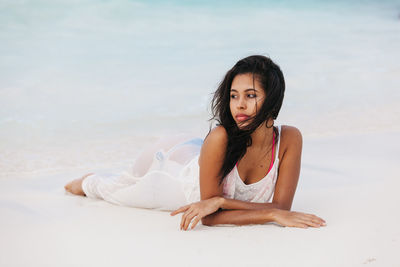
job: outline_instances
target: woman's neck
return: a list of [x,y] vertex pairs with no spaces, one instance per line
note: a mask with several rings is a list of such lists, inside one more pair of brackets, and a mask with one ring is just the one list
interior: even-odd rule
[[273,136],[273,127],[267,128],[266,126],[266,122],[263,122],[251,135],[252,141],[252,145],[250,145],[254,148],[262,148],[266,146],[268,146],[272,144]]

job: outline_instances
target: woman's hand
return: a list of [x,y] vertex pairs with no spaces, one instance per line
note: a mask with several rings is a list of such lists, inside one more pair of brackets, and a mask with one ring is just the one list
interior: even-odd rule
[[323,219],[311,214],[309,214],[298,212],[276,209],[274,212],[274,221],[278,223],[283,226],[295,227],[304,228],[308,228],[309,226],[314,227],[326,226],[326,222]]
[[218,196],[212,198],[193,203],[182,207],[170,213],[171,217],[179,213],[184,213],[181,220],[180,229],[187,230],[192,221],[191,228],[192,230],[202,218],[217,211],[220,207],[224,198]]

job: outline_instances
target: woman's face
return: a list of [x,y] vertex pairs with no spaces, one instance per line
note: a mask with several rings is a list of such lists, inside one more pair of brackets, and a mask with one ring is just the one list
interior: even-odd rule
[[253,73],[247,73],[245,74],[239,74],[235,76],[232,82],[230,93],[230,109],[232,116],[239,128],[247,125],[250,121],[257,113],[263,104],[265,96],[265,92],[261,85],[255,77],[253,86]]

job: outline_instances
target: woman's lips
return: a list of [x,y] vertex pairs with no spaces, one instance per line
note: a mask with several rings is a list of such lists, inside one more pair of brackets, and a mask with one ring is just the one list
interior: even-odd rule
[[237,120],[241,122],[242,121],[244,121],[248,119],[250,117],[244,114],[239,114],[235,116]]

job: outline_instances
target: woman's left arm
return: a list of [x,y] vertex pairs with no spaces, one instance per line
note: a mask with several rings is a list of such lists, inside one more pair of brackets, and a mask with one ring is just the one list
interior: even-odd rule
[[289,126],[282,126],[283,130],[282,129],[281,141],[281,145],[282,153],[280,161],[277,180],[272,203],[278,206],[279,209],[290,210],[292,205],[293,200],[299,179],[301,163],[302,145],[302,137],[301,133],[297,128]]

